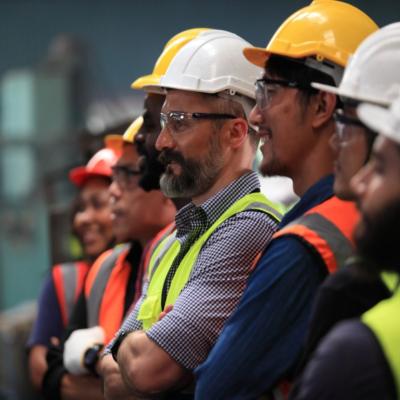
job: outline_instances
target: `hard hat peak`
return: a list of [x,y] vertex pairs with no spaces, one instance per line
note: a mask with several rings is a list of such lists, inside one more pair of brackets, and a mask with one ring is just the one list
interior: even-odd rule
[[250,48],[244,50],[245,57],[252,63],[264,68],[271,54],[292,58],[301,58],[314,57],[319,61],[328,60],[343,67],[347,64],[349,56],[354,52],[362,40],[378,28],[374,21],[359,9],[345,2],[330,0],[314,0],[311,4],[298,10],[286,19],[277,30],[265,48]]
[[115,137],[116,135],[110,135],[108,143],[106,139],[106,147],[101,149],[95,153],[85,166],[76,167],[70,171],[69,176],[72,183],[79,187],[83,186],[90,177],[111,177],[112,171],[112,167],[121,155],[122,147],[122,142],[118,145]]
[[400,145],[400,92],[398,92],[396,97],[391,104],[389,109],[381,106],[364,103],[359,106],[357,110],[357,113],[361,121],[367,125],[371,129],[394,141]]
[[139,116],[134,120],[124,133],[122,137],[122,138],[124,142],[133,143],[137,134],[141,128],[144,122],[143,116]]
[[385,105],[387,106],[397,95],[397,89],[400,85],[400,76],[398,72],[400,69],[400,23],[392,23],[375,32],[365,39],[351,58],[349,63],[346,69],[342,80],[338,88],[316,83],[312,85],[318,89],[324,90],[357,101],[363,101]]

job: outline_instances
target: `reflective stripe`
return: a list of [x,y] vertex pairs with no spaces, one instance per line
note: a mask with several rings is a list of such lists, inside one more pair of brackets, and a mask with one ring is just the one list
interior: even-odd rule
[[73,309],[79,294],[82,289],[86,275],[89,269],[89,265],[84,262],[69,262],[55,265],[52,270],[52,275],[55,287],[57,298],[59,305],[64,326],[67,325]]
[[101,304],[106,286],[113,269],[120,254],[124,251],[129,249],[130,244],[126,244],[115,247],[109,256],[104,260],[97,273],[94,281],[90,289],[89,295],[87,297],[87,315],[88,327],[92,327],[99,324],[99,315]]
[[287,235],[293,235],[298,237],[305,243],[313,248],[321,258],[329,272],[334,272],[338,266],[342,265],[348,257],[352,256],[354,252],[354,246],[352,242],[352,233],[355,225],[358,219],[358,213],[354,203],[340,200],[336,197],[332,197],[313,208],[303,215],[290,223],[274,234],[274,239]]
[[[249,209],[256,210],[262,210],[268,213],[271,217],[275,219],[276,222],[280,222],[283,216],[284,212],[280,209],[281,207],[274,208],[269,205],[265,203],[259,202],[253,202],[246,207],[245,210],[251,210]],[[281,214],[280,210],[281,211],[283,212]]]
[[159,264],[167,252],[173,244],[175,242],[176,236],[176,231],[174,231],[162,241],[159,244],[155,250],[154,258],[154,260],[152,256],[149,267],[149,277],[151,278],[154,272],[158,267]]
[[[327,243],[336,260],[336,267],[339,265],[343,265],[347,258],[351,256],[354,252],[354,249],[352,244],[332,222],[326,219],[323,215],[315,213],[313,214],[304,215],[297,220],[295,224],[298,225],[302,225],[308,228],[314,232]],[[327,256],[323,256],[325,262],[328,266],[330,264],[327,260]]]
[[[167,293],[165,305],[170,305],[174,304],[189,278],[193,267],[202,248],[209,238],[221,224],[234,215],[244,211],[253,210],[257,210],[268,214],[275,219],[279,214],[273,207],[272,203],[267,200],[263,194],[259,193],[250,193],[237,201],[227,209],[222,214],[190,247],[178,265]],[[180,249],[180,243],[176,238],[174,233],[167,237],[159,247],[157,252],[152,258],[150,262],[151,277],[146,295],[141,305],[138,313],[137,320],[141,321],[144,330],[148,329],[157,321],[162,310],[162,306],[161,301],[167,276]]]
[[64,290],[66,308],[68,317],[68,320],[71,315],[72,311],[75,301],[75,295],[77,283],[77,271],[75,267],[74,263],[68,263],[61,266],[63,276],[64,284],[65,292]]
[[146,254],[144,264],[144,274],[148,273],[149,274],[150,273],[149,268],[150,263],[151,261],[152,255],[158,252],[158,250],[157,250],[161,244],[175,229],[175,224],[176,223],[172,222],[160,231],[154,238],[151,242]]

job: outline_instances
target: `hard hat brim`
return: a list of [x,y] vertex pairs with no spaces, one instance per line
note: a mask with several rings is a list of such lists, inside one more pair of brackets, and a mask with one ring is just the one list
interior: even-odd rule
[[109,174],[93,173],[87,171],[85,166],[81,166],[79,167],[73,168],[69,173],[69,178],[72,183],[79,188],[80,188],[85,185],[89,178],[98,177],[110,178]]
[[260,67],[264,68],[271,54],[271,53],[264,48],[250,47],[243,49],[243,54],[248,61],[253,64]]
[[393,117],[389,109],[377,105],[367,104],[361,104],[357,109],[357,114],[360,120],[367,126],[374,131],[400,144],[400,132],[393,128],[395,124],[393,120]]
[[133,144],[136,136],[138,132],[141,128],[144,122],[143,116],[140,116],[134,120],[123,134],[122,138],[124,142],[131,143]]
[[131,88],[140,90],[145,88],[147,86],[155,86],[159,85],[161,76],[156,76],[153,74],[149,74],[151,75],[146,75],[138,78],[131,84]]
[[316,82],[311,82],[311,86],[316,89],[337,95],[341,97],[361,102],[373,103],[378,105],[387,106],[389,105],[389,102],[371,96],[359,95],[352,92],[344,90],[339,87],[323,84]]

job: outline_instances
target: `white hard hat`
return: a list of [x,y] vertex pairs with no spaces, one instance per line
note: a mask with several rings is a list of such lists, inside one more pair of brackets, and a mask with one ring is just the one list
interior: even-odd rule
[[175,89],[206,93],[215,93],[226,92],[231,95],[240,94],[254,100],[255,96],[254,82],[260,77],[263,68],[248,63],[243,54],[243,49],[250,46],[248,42],[235,34],[225,31],[210,31],[204,32],[181,48],[171,62],[165,74],[160,81],[160,86],[167,89]]
[[335,87],[318,83],[312,83],[312,86],[317,89],[336,94],[343,97],[358,101],[369,102],[388,106],[398,92],[396,86],[400,88],[400,21],[386,26],[367,37],[357,49],[346,68],[341,82],[339,87]]
[[365,103],[358,106],[357,111],[358,116],[363,123],[371,129],[391,139],[400,144],[400,96],[398,92],[398,97],[393,101],[389,109],[376,105]]

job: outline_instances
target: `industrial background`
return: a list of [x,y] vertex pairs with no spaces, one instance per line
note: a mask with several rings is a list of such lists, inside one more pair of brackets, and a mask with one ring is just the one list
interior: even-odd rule
[[[131,120],[141,112],[143,94],[130,89],[131,82],[139,76],[150,72],[166,41],[175,34],[185,29],[196,27],[206,27],[230,30],[240,35],[256,46],[264,46],[282,21],[309,1],[279,0],[205,0],[199,1],[161,0],[0,0],[0,399],[29,399],[34,397],[23,379],[24,359],[23,343],[35,312],[35,302],[42,279],[53,263],[67,260],[74,250],[68,231],[68,205],[75,192],[67,179],[67,172],[71,167],[83,162],[100,146],[103,133],[113,127],[120,133],[118,126]],[[359,0],[350,2],[365,11],[381,26],[400,19],[400,0]]]

